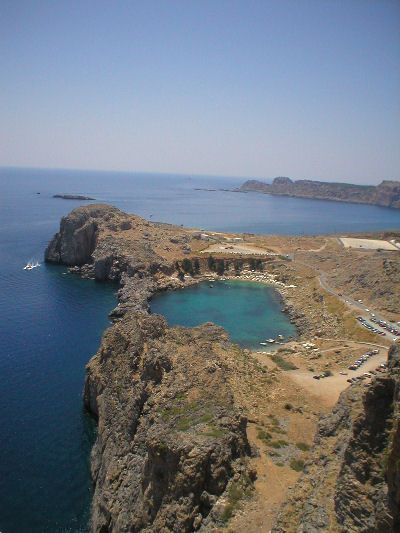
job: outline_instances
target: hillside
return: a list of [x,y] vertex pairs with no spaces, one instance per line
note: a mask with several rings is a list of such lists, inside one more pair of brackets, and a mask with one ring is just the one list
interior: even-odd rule
[[278,177],[273,180],[272,184],[267,184],[257,180],[248,180],[241,186],[239,190],[245,192],[249,191],[258,192],[276,195],[282,195],[305,198],[330,200],[346,202],[362,203],[382,206],[394,208],[400,208],[400,182],[392,181],[383,181],[377,186],[358,185],[343,183],[332,183],[308,180],[300,180],[294,181],[286,177]]

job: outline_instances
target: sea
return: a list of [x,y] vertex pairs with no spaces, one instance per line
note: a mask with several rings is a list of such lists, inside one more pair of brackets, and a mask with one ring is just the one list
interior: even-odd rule
[[[270,196],[253,193],[242,194],[223,190],[237,187],[248,178],[220,178],[208,176],[66,170],[0,168],[0,532],[5,533],[70,533],[87,532],[92,492],[89,463],[90,453],[96,434],[96,425],[82,408],[82,392],[86,364],[98,348],[102,333],[109,324],[108,313],[116,304],[116,286],[80,279],[62,267],[43,264],[43,253],[48,242],[59,227],[60,218],[76,207],[90,202],[52,198],[54,194],[83,194],[154,221],[161,221],[209,230],[257,233],[310,234],[376,230],[400,227],[400,212],[382,207]],[[41,265],[29,271],[22,269],[30,261]]]

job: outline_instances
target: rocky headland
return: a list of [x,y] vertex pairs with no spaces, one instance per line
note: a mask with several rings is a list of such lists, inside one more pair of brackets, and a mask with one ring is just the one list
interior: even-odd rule
[[[185,281],[170,279],[176,266],[167,259],[183,257],[191,238],[189,232],[174,226],[148,223],[139,217],[122,213],[116,208],[100,204],[76,209],[61,221],[60,230],[48,245],[45,255],[46,261],[70,266],[74,272],[100,280],[120,281],[119,304],[111,314],[116,324],[105,332],[99,351],[91,360],[87,367],[84,395],[85,406],[98,419],[98,436],[91,455],[92,476],[95,487],[92,509],[91,531],[97,532],[148,531],[211,531],[215,524],[225,524],[231,492],[251,490],[252,474],[246,463],[251,451],[246,434],[247,419],[235,402],[225,369],[233,348],[225,331],[211,324],[192,329],[168,327],[163,317],[149,314],[148,300],[155,291],[184,286]],[[155,247],[165,245],[163,252],[157,253],[149,243],[152,237],[157,241]]]
[[298,180],[294,181],[287,177],[277,177],[269,184],[256,180],[247,180],[238,190],[242,192],[250,191],[278,195],[290,196],[302,198],[329,200],[357,203],[370,204],[394,208],[400,208],[400,182],[384,180],[377,186],[358,185],[343,183],[333,183],[308,180]]
[[[377,337],[359,326],[354,312],[321,287],[317,277],[323,266],[331,283],[338,282],[338,261],[346,265],[346,274],[361,272],[360,265],[370,261],[377,268],[369,273],[369,285],[378,284],[385,274],[391,282],[399,260],[389,253],[364,253],[343,249],[334,237],[289,237],[242,235],[245,241],[269,251],[264,258],[222,256],[212,259],[201,231],[160,223],[152,223],[108,205],[94,204],[77,208],[61,220],[60,231],[53,237],[45,252],[46,261],[67,266],[81,276],[119,283],[118,305],[110,314],[115,324],[104,333],[99,351],[87,365],[83,404],[98,421],[98,436],[91,455],[91,469],[94,486],[91,532],[242,531],[245,526],[249,533],[270,529],[287,488],[295,482],[305,458],[319,415],[323,414],[306,467],[281,510],[274,532],[352,531],[394,531],[398,530],[400,436],[398,418],[400,348],[390,350],[388,374],[375,378],[369,386],[353,385],[343,392],[338,403],[329,416],[317,396],[298,386],[286,371],[297,366],[309,371],[344,368]],[[285,300],[286,310],[298,326],[301,340],[280,349],[278,355],[253,354],[232,345],[226,331],[210,323],[195,328],[169,327],[163,317],[149,314],[149,302],[154,292],[179,288],[222,275],[275,283]],[[233,242],[237,235],[209,234],[213,242]],[[382,299],[387,291],[397,295],[399,288],[388,281],[382,288]],[[364,292],[366,302],[374,300],[373,292]],[[281,479],[278,500],[274,477]],[[302,341],[313,340],[312,350]],[[350,282],[361,289],[356,277]],[[343,283],[353,287],[345,277]]]
[[99,420],[98,437],[92,452],[92,475],[95,485],[92,518],[92,531],[101,532],[145,531],[152,532],[165,531],[184,532],[197,530],[208,531],[215,525],[224,523],[224,513],[233,485],[245,490],[251,483],[245,459],[250,453],[246,432],[246,418],[235,408],[233,395],[228,383],[224,367],[224,352],[231,350],[228,338],[221,328],[208,324],[189,330],[185,328],[169,328],[162,316],[128,312],[123,319],[104,334],[100,350],[87,366],[84,396],[85,405]]

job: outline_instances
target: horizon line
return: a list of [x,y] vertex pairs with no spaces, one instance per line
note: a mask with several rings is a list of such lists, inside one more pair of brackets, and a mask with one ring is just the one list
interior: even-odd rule
[[[8,165],[0,165],[0,169],[32,170],[57,171],[86,172],[91,172],[108,173],[112,172],[122,174],[142,174],[168,176],[197,177],[198,178],[207,177],[219,179],[227,178],[263,181],[267,181],[275,179],[277,177],[287,177],[293,181],[302,180],[317,181],[327,183],[340,183],[357,185],[362,186],[377,186],[372,184],[358,183],[354,183],[354,181],[329,181],[318,178],[300,177],[295,178],[281,174],[279,176],[269,177],[259,177],[238,175],[206,174],[201,174],[189,172],[176,172],[140,170],[126,170],[110,169],[88,168],[54,167]],[[378,184],[384,181],[400,182],[400,178],[384,178],[375,178],[378,180]]]

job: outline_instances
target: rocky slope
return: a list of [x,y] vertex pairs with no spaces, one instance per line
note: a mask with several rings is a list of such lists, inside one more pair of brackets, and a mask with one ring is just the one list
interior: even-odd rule
[[151,224],[137,216],[124,214],[112,206],[96,204],[75,209],[61,221],[60,230],[48,245],[45,254],[45,261],[67,265],[80,274],[101,280],[111,280],[120,282],[119,304],[111,314],[117,323],[105,332],[99,351],[91,360],[87,367],[84,395],[85,406],[98,420],[98,436],[91,455],[92,476],[95,486],[92,510],[91,531],[100,533],[132,531],[212,531],[215,525],[224,524],[231,493],[246,491],[252,485],[246,464],[250,449],[246,434],[246,419],[237,405],[226,372],[226,366],[232,358],[233,348],[225,331],[211,324],[192,329],[168,328],[164,317],[148,314],[150,296],[158,290],[181,286],[188,282],[171,278],[170,274],[175,268],[173,259],[182,258],[197,241],[190,231],[165,224]]
[[223,330],[211,324],[192,329],[180,328],[169,329],[163,316],[129,312],[122,320],[105,332],[99,352],[92,359],[87,367],[84,395],[85,406],[98,418],[98,435],[92,454],[92,475],[95,485],[91,528],[92,532],[165,531],[183,532],[196,530],[210,531],[215,524],[222,523],[227,491],[233,484],[248,485],[249,481],[244,460],[249,451],[246,433],[246,419],[233,407],[233,396],[226,378],[222,353],[229,352],[230,344]]
[[377,186],[367,186],[342,183],[331,183],[308,180],[298,180],[294,181],[286,177],[278,177],[273,180],[272,184],[268,184],[255,180],[248,180],[240,187],[239,191],[252,191],[278,195],[282,195],[306,198],[323,199],[348,202],[371,204],[395,208],[400,208],[400,182],[394,181],[383,181]]
[[312,450],[304,471],[281,510],[272,533],[338,532],[389,533],[399,531],[400,525],[400,441],[399,418],[400,382],[400,346],[394,346],[389,350],[387,374],[375,378],[369,387],[364,389],[358,385],[353,385],[344,392],[331,414],[321,419]]
[[148,310],[148,298],[158,289],[166,289],[184,285],[178,279],[174,283],[169,275],[174,269],[174,260],[183,258],[192,246],[198,246],[198,241],[191,232],[183,228],[167,224],[151,223],[137,216],[124,213],[112,206],[104,204],[93,204],[75,209],[61,219],[60,228],[48,245],[45,252],[45,261],[53,263],[67,265],[81,275],[101,281],[108,280],[118,282],[120,286],[118,307],[113,312],[113,318],[119,318],[129,309]]

